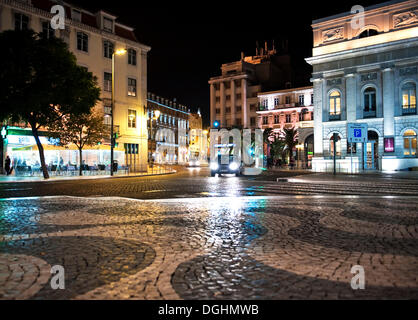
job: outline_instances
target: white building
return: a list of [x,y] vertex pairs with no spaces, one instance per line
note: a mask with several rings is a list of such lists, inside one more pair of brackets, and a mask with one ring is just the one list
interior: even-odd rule
[[[117,17],[104,11],[93,13],[61,1],[45,0],[28,0],[24,1],[0,0],[0,32],[15,29],[32,29],[36,32],[46,31],[64,40],[68,45],[71,52],[76,56],[78,64],[86,68],[97,77],[102,90],[101,102],[96,106],[97,110],[105,114],[104,122],[110,125],[111,95],[112,52],[121,49],[127,49],[127,54],[115,57],[115,96],[114,119],[115,131],[119,133],[115,155],[120,165],[129,165],[132,171],[145,171],[147,167],[148,141],[146,112],[143,110],[147,103],[147,54],[151,48],[138,42],[132,28],[117,22]],[[88,164],[110,164],[110,141],[99,147],[88,147],[85,153]],[[27,137],[27,133],[24,128],[14,128],[16,137],[11,140],[16,142],[6,146],[6,152],[21,157],[23,153],[16,151],[21,147],[28,150],[33,142],[30,138],[20,139],[18,130],[22,130],[20,136]],[[64,5],[66,11],[65,30],[53,30],[50,25],[52,16],[51,7],[58,4]],[[56,163],[61,157],[65,157],[65,162],[78,163],[77,152],[71,153],[49,147],[46,152],[47,163]],[[36,159],[25,159],[27,163]],[[36,152],[28,153],[36,157]]]
[[332,169],[333,134],[338,132],[337,149],[337,169],[349,172],[351,159],[349,146],[347,142],[347,123],[367,123],[369,141],[363,150],[360,143],[353,147],[353,160],[356,171],[360,168],[390,171],[418,167],[417,150],[418,117],[416,103],[416,90],[418,79],[418,8],[416,0],[401,1],[396,0],[365,8],[363,25],[355,14],[347,13],[313,21],[314,42],[313,57],[306,60],[313,66],[313,77],[315,113],[315,156],[313,160],[313,167],[317,172]]

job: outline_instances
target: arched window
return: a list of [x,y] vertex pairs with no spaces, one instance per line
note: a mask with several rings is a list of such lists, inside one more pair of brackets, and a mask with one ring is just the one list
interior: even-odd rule
[[378,31],[374,29],[366,29],[368,30],[364,30],[359,36],[359,38],[364,38],[377,35],[378,33]]
[[415,83],[411,82],[408,82],[402,86],[402,111],[403,115],[414,114],[416,114],[416,87]]
[[363,95],[364,97],[364,116],[367,117],[375,117],[376,115],[376,89],[372,87],[370,87],[365,90]]
[[330,116],[330,120],[333,120],[340,119],[341,111],[341,96],[339,92],[335,90],[331,92],[329,96]]
[[334,144],[334,134],[330,139],[330,156],[333,156],[334,154],[334,146],[335,144],[336,150],[336,155],[337,157],[341,156],[341,139],[339,135],[337,139],[336,138],[336,143]]
[[404,137],[404,156],[406,156],[415,157],[417,154],[417,135],[415,131],[413,130],[407,130],[404,134],[403,139]]

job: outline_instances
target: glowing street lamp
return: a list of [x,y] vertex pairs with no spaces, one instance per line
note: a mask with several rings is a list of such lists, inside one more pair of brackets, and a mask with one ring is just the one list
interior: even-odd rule
[[112,96],[111,101],[112,99],[111,106],[111,163],[110,167],[111,176],[113,176],[114,168],[113,169],[114,155],[114,149],[116,141],[114,133],[114,118],[113,113],[114,115],[115,95],[115,55],[120,56],[121,56],[127,53],[127,49],[118,49],[112,53],[112,89],[111,94]]

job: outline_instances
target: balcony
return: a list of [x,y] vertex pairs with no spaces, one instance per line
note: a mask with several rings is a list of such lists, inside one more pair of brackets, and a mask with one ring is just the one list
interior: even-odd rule
[[417,113],[416,109],[416,104],[412,105],[403,105],[402,108],[402,115],[416,115]]
[[339,113],[330,113],[329,116],[329,121],[340,121],[341,119],[341,114]]
[[363,118],[375,118],[376,116],[376,110],[363,110]]

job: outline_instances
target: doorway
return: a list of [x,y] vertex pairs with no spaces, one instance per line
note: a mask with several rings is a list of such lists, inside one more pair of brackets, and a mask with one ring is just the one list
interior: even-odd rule
[[369,170],[379,170],[379,165],[378,144],[379,138],[378,134],[374,131],[368,131],[368,142],[364,144],[364,169]]

